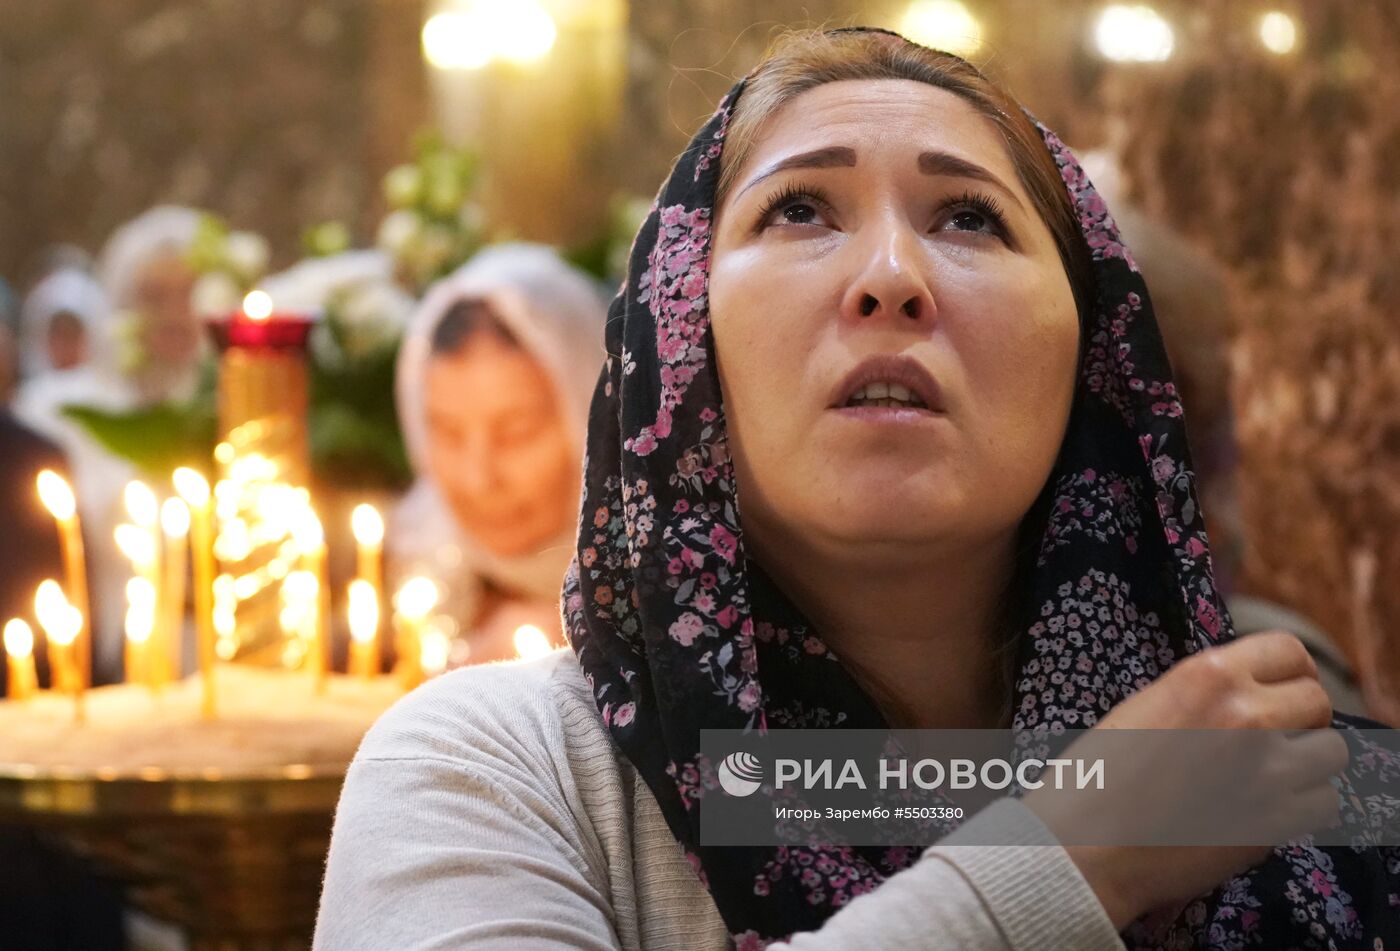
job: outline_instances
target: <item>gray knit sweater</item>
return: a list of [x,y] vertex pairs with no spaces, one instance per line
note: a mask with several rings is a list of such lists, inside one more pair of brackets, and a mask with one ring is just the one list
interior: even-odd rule
[[[434,680],[402,700],[368,733],[350,769],[337,813],[314,946],[325,951],[437,949],[723,949],[729,939],[714,902],[687,863],[653,796],[609,740],[574,654],[563,649],[541,659],[464,668]],[[819,929],[772,948],[814,951],[856,947],[975,951],[1107,951],[1123,947],[1107,915],[1073,863],[1029,810],[1009,799],[991,807],[874,891],[853,900]],[[992,822],[1005,846],[957,845],[980,822],[983,843]]]

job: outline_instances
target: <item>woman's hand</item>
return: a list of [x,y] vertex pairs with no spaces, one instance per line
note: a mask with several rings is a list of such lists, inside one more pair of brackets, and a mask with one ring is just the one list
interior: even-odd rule
[[[1301,641],[1284,631],[1253,635],[1191,656],[1115,708],[1100,725],[1072,744],[1064,756],[1096,758],[1095,746],[1112,751],[1111,772],[1103,790],[1036,790],[1024,800],[1061,840],[1119,929],[1152,909],[1188,900],[1266,858],[1274,844],[1336,823],[1339,797],[1329,780],[1347,765],[1347,746],[1339,734],[1329,729],[1332,705],[1317,678],[1317,668]],[[1132,845],[1147,840],[1171,842],[1179,830],[1189,830],[1176,841],[1220,841],[1250,843],[1235,845]],[[1220,731],[1211,733],[1116,734],[1120,731]],[[1081,845],[1086,840],[1111,844]],[[1309,731],[1295,736],[1283,731]]]

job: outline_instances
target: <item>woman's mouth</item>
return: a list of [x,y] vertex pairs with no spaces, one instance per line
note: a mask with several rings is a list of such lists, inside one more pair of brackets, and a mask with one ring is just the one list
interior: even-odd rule
[[927,405],[921,397],[899,383],[875,382],[859,388],[842,408],[866,407],[928,409]]
[[906,356],[887,355],[869,358],[857,365],[836,388],[830,408],[845,416],[869,422],[916,422],[944,415],[941,390],[931,374],[918,362]]

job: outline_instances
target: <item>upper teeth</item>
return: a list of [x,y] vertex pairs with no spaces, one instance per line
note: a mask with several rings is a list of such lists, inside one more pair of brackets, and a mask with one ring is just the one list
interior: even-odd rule
[[875,401],[889,401],[922,407],[926,405],[923,400],[904,386],[896,383],[876,382],[867,385],[857,390],[851,399],[851,403]]

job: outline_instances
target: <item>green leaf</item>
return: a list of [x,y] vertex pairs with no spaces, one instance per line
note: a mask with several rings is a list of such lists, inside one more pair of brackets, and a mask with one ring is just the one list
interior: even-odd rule
[[201,470],[207,470],[217,438],[217,414],[213,401],[196,399],[188,403],[164,403],[134,411],[115,413],[80,405],[64,407],[63,412],[112,453],[131,462],[148,475],[163,477],[179,466],[193,466]]

